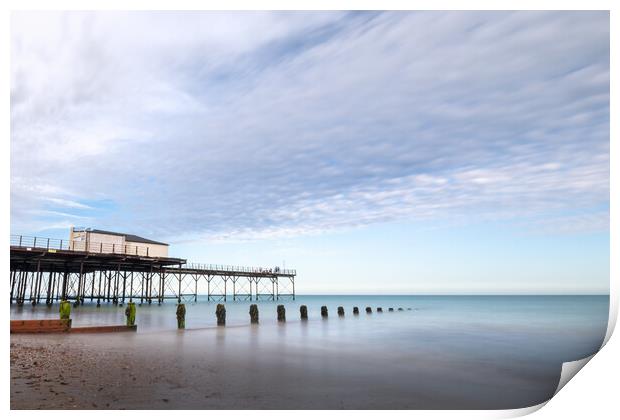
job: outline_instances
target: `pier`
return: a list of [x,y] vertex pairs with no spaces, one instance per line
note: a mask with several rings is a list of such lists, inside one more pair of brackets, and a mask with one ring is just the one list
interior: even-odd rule
[[120,305],[130,301],[142,304],[162,303],[170,299],[179,302],[186,300],[197,301],[199,287],[206,285],[206,296],[209,301],[246,300],[268,300],[295,299],[295,284],[296,270],[286,269],[187,263],[186,259],[169,257],[149,256],[149,247],[118,247],[113,244],[89,243],[85,246],[72,241],[16,235],[11,235],[10,248],[10,302],[21,306],[26,303],[50,305],[65,298],[77,305],[84,304],[87,300],[96,304],[108,303]]

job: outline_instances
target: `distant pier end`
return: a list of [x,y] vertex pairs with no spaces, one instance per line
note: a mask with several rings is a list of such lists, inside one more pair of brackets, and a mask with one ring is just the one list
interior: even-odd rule
[[[205,288],[208,301],[247,300],[268,300],[295,299],[295,284],[296,270],[289,269],[198,264],[188,263],[185,259],[168,257],[168,244],[132,235],[106,231],[71,228],[70,240],[64,240],[16,235],[11,235],[10,246],[10,302],[21,306],[26,303],[50,305],[65,298],[78,305],[87,302],[122,304],[130,301],[147,304],[156,303],[160,304],[168,299],[197,301],[199,287]],[[107,239],[111,242],[100,242]]]

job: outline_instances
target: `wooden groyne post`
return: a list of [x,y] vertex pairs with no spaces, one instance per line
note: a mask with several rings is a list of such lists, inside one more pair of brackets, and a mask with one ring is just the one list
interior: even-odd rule
[[277,308],[277,320],[280,322],[285,322],[286,320],[285,309],[284,305],[278,305]]
[[178,329],[184,329],[185,327],[185,320],[186,310],[185,305],[181,303],[177,305],[176,315],[177,321]]
[[353,306],[353,314],[355,315],[359,315],[359,309],[356,305],[354,308]]
[[341,306],[340,305],[337,309],[338,316],[340,317],[344,317],[345,315],[344,308]]
[[321,309],[321,317],[323,318],[327,318],[328,316],[328,310],[326,306],[322,306]]
[[60,319],[70,319],[71,305],[67,300],[62,300],[59,307]]
[[126,308],[125,307],[126,323],[126,327],[130,327],[135,325],[136,313],[136,306],[134,302],[129,302]]
[[300,308],[300,315],[302,320],[306,320],[308,319],[308,315],[307,306],[305,305],[301,305]]
[[251,304],[250,307],[249,312],[251,324],[258,324],[259,322],[259,313],[257,304]]
[[226,322],[226,312],[225,305],[223,304],[217,304],[216,310],[217,324],[219,326],[224,326]]

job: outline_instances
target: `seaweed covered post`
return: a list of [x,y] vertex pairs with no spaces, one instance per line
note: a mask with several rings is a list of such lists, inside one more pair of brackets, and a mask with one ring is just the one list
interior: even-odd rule
[[307,320],[308,318],[308,313],[307,306],[305,305],[301,305],[300,308],[300,315],[302,320]]
[[366,307],[366,309],[365,309],[367,314],[371,314],[372,312],[372,308],[370,307]]
[[126,324],[129,328],[130,327],[135,325],[136,312],[136,308],[135,303],[131,302],[130,302],[125,309],[126,320]]
[[359,309],[356,305],[354,308],[353,306],[353,314],[355,315],[359,315]]
[[178,329],[184,329],[185,327],[185,319],[186,309],[184,304],[178,304],[177,306],[176,315],[178,327]]
[[344,317],[345,315],[344,308],[341,306],[340,305],[337,309],[338,316],[340,317]]
[[252,324],[258,324],[259,322],[259,313],[257,304],[251,304],[249,310],[250,320]]
[[60,319],[68,319],[70,318],[71,306],[69,302],[65,299],[61,301],[59,309],[60,317]]
[[328,316],[328,310],[326,306],[322,306],[321,309],[321,317],[323,318],[327,318]]
[[217,324],[219,326],[224,326],[226,322],[226,312],[225,305],[223,304],[217,304],[216,310]]
[[378,307],[377,310],[378,313],[382,313],[383,311],[382,307]]
[[388,310],[390,311],[388,312],[393,312],[394,310],[395,309],[390,307]]
[[277,308],[277,320],[280,322],[286,322],[285,309],[284,305],[278,305]]

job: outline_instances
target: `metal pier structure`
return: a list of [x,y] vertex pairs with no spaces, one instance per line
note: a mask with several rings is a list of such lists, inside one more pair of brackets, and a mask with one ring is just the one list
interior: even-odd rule
[[62,299],[73,301],[77,306],[87,301],[120,305],[130,301],[149,304],[154,303],[160,304],[169,298],[179,302],[189,300],[197,301],[200,289],[205,290],[208,301],[247,300],[266,300],[295,299],[295,282],[296,270],[287,269],[195,264],[188,263],[185,259],[166,257],[148,257],[148,250],[130,249],[118,249],[109,244],[97,244],[86,249],[75,246],[68,241],[12,235],[10,247],[10,302],[21,306],[26,303],[50,305]]

